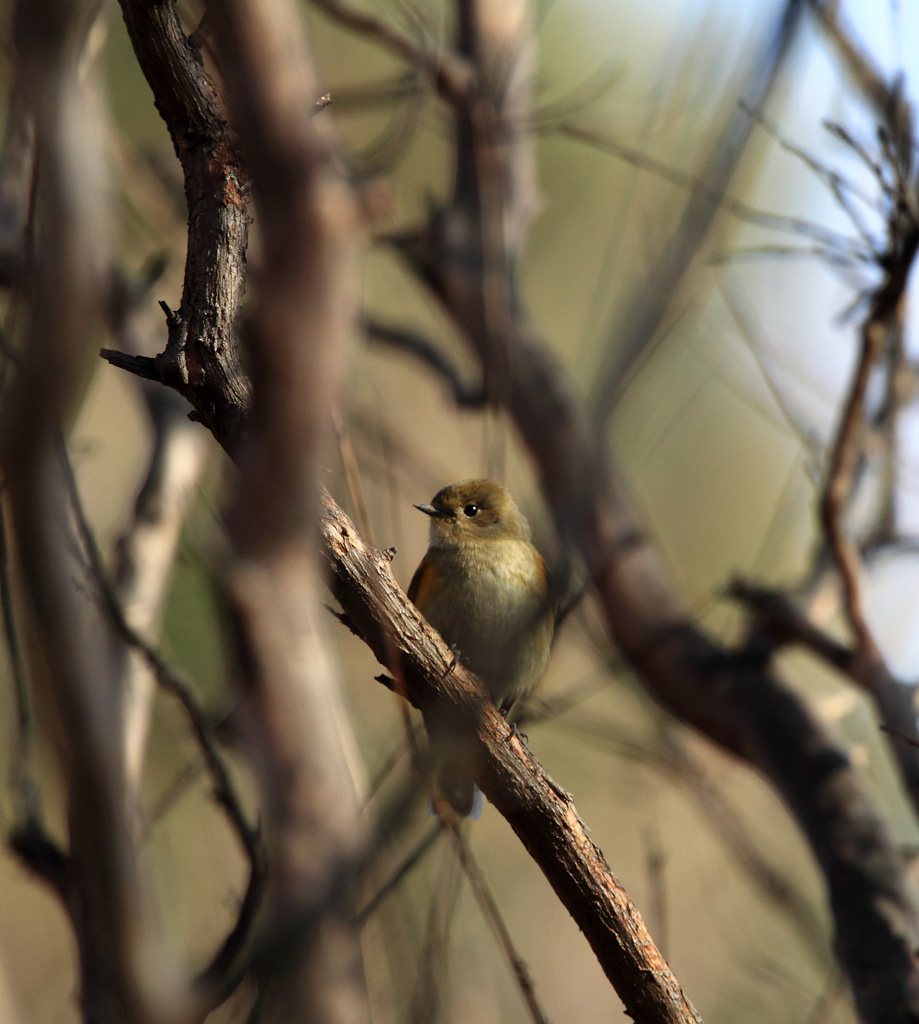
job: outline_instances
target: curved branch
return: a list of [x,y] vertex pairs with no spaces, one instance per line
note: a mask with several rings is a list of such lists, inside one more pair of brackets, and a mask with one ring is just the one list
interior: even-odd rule
[[[746,148],[755,123],[741,107],[730,112],[698,176],[706,188],[691,192],[681,218],[661,247],[640,294],[626,306],[626,314],[608,329],[609,350],[596,387],[596,410],[598,419],[608,418],[621,395],[623,382],[654,340],[671,306],[670,297],[676,295],[693,268],[721,206],[720,197],[725,195]],[[753,56],[743,89],[748,106],[758,110],[766,101],[795,38],[804,7],[804,0],[787,0],[763,50]]]
[[[533,458],[561,538],[583,558],[593,580],[610,635],[647,688],[673,712],[762,771],[780,793],[810,843],[824,873],[837,931],[837,949],[853,987],[857,1006],[866,1020],[881,1022],[919,1017],[919,926],[913,888],[882,811],[833,737],[763,661],[725,648],[698,626],[676,591],[662,556],[648,540],[627,488],[600,433],[586,415],[571,379],[530,322],[515,287],[516,256],[524,240],[510,228],[521,223],[530,198],[513,188],[528,177],[508,165],[533,159],[519,133],[493,131],[507,120],[503,108],[485,116],[471,109],[457,113],[456,134],[460,143],[454,192],[444,207],[435,210],[426,229],[402,240],[402,249],[467,340],[488,377],[512,369],[512,382],[496,396],[505,404]],[[790,0],[777,36],[776,59],[784,51],[802,5]],[[488,273],[503,255],[507,304],[502,311],[492,308],[500,293],[489,287]],[[503,63],[493,57],[503,40],[493,37],[468,49],[479,54],[483,73]],[[495,253],[496,239],[485,231],[483,210],[491,203],[490,221],[506,225],[502,253]],[[460,28],[461,46],[478,31],[495,33],[495,23],[476,27],[474,14]],[[506,94],[494,80],[480,95],[505,103]],[[505,63],[514,59],[514,33],[503,37]],[[662,270],[669,279],[686,264],[671,257]],[[775,67],[761,79],[765,88]]]
[[448,704],[452,720],[464,724],[480,741],[482,758],[478,780],[482,790],[515,831],[585,935],[603,969],[623,1001],[627,1014],[642,1022],[700,1021],[655,945],[637,911],[578,816],[570,796],[551,779],[534,756],[513,733],[492,702],[485,698],[477,681],[457,663],[453,652],[423,619],[392,578],[388,554],[368,548],[342,510],[327,493],[323,497],[321,525],[333,592],[353,625],[381,663],[398,678],[401,692],[420,710]]
[[[855,642],[850,676],[870,694],[891,739],[891,747],[915,809],[919,809],[919,730],[911,693],[893,677],[868,622],[862,600],[862,557],[847,522],[858,462],[863,457],[870,383],[893,339],[902,334],[906,290],[919,246],[919,226],[906,202],[894,205],[889,215],[887,247],[877,262],[884,275],[871,295],[868,312],[861,327],[860,352],[836,430],[826,481],[820,500],[820,520],[827,549],[840,578],[845,614]],[[904,735],[914,742],[903,742]]]
[[387,345],[395,349],[402,350],[414,356],[442,379],[457,406],[464,408],[475,409],[483,407],[487,402],[486,394],[480,385],[463,380],[458,371],[434,343],[415,331],[367,319],[364,323],[365,332],[371,341]]
[[[192,402],[197,414],[227,451],[236,450],[243,436],[249,407],[249,384],[238,358],[236,331],[240,305],[245,288],[248,229],[248,178],[236,138],[231,133],[221,98],[203,66],[198,50],[184,35],[174,4],[165,0],[120,0],[123,16],[139,63],[153,92],[156,105],[168,129],[183,170],[188,211],[188,243],[182,299],[178,311],[167,311],[168,339],[166,348],[155,360],[155,376],[148,364],[143,376],[168,384]],[[125,358],[106,353],[110,361],[136,373],[140,364],[125,365]]]
[[[560,532],[587,559],[612,636],[650,690],[676,713],[762,770],[782,794],[808,838],[824,872],[836,921],[839,951],[865,1019],[882,1022],[919,1015],[919,975],[914,957],[919,935],[911,889],[883,817],[846,758],[826,732],[764,664],[724,649],[698,628],[679,599],[659,555],[646,538],[618,472],[587,419],[574,388],[520,308],[512,283],[494,280],[514,265],[528,200],[513,191],[528,173],[502,173],[504,160],[525,157],[521,119],[473,118],[468,110],[462,120],[463,162],[454,203],[436,213],[428,231],[404,241],[415,265],[468,339],[487,372],[513,367],[512,387],[501,393],[535,459]],[[386,558],[368,550],[331,500],[326,498],[322,522],[336,592],[347,614],[380,659],[402,680],[411,699],[423,707],[433,700],[447,700],[480,738],[484,751],[479,783],[547,872],[629,1007],[651,1019],[691,1019],[695,1016],[574,812],[569,798],[546,776],[530,753],[508,737],[507,727],[460,667],[448,672],[454,657],[427,628],[391,581]],[[518,229],[518,238],[482,237],[482,211]],[[220,438],[221,401],[226,398],[231,421],[240,408],[218,390],[215,405],[198,411]],[[469,239],[480,248],[458,252],[449,239]],[[501,201],[523,201],[510,217],[502,217]],[[468,30],[463,56],[476,57]],[[477,174],[489,174],[483,197]],[[474,269],[484,267],[491,275],[486,283]]]
[[457,101],[468,95],[474,81],[471,67],[454,54],[438,53],[415,42],[411,38],[369,11],[359,9],[346,0],[313,0],[313,5],[349,30],[372,39],[410,65],[428,76],[441,96],[451,101]]

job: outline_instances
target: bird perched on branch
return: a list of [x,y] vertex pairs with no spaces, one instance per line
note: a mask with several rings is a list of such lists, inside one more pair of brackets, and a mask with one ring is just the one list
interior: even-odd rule
[[[505,716],[516,701],[534,689],[548,662],[554,622],[544,561],[532,543],[529,525],[505,487],[487,480],[465,480],[442,488],[429,503],[414,506],[430,517],[429,548],[414,575],[408,591],[409,598],[455,652],[459,661],[481,681]],[[439,795],[462,817],[477,817],[481,811],[481,795],[474,784],[475,752],[470,740],[451,727],[451,723],[436,712],[425,717],[437,770],[433,808],[437,809]]]

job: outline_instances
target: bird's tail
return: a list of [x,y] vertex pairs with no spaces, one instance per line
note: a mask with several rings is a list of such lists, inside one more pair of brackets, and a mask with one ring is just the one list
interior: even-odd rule
[[483,810],[483,796],[465,765],[454,761],[447,761],[439,766],[430,805],[431,814],[441,816],[440,808],[444,804],[449,805],[458,817],[478,820]]

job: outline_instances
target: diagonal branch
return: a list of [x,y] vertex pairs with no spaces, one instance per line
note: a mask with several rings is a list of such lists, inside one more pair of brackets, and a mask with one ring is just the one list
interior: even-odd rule
[[[670,307],[669,298],[677,294],[694,265],[720,207],[719,197],[725,194],[746,149],[754,123],[739,107],[728,116],[698,176],[706,189],[691,192],[683,214],[663,244],[642,291],[629,306],[626,316],[609,328],[609,349],[596,392],[596,412],[599,419],[608,418],[621,395],[623,382],[654,338]],[[753,58],[744,88],[746,104],[760,110],[770,94],[800,25],[805,0],[786,0],[761,52]]]
[[[251,939],[256,915],[260,908],[266,883],[266,863],[259,829],[249,824],[228,767],[215,739],[213,723],[198,701],[191,683],[165,661],[128,619],[115,588],[109,580],[93,533],[85,514],[75,477],[65,448],[61,442],[59,449],[63,479],[87,561],[92,584],[96,587],[107,616],[128,650],[138,658],[162,690],[175,698],[183,709],[211,780],[214,799],[222,809],[249,862],[249,878],[234,927],[197,980],[200,998],[209,1005],[217,1006],[228,997],[239,980],[239,973],[234,969],[241,952]],[[133,788],[137,783],[128,772],[128,780]],[[124,756],[130,756],[130,749],[126,747]]]
[[[658,553],[648,539],[615,465],[589,422],[574,387],[520,306],[512,278],[532,197],[527,195],[527,118],[465,106],[458,114],[460,149],[456,191],[450,204],[434,213],[428,229],[403,240],[403,249],[470,343],[489,379],[513,385],[492,390],[507,405],[536,463],[561,536],[582,554],[593,577],[610,633],[645,684],[665,705],[762,770],[782,794],[809,840],[826,878],[836,923],[839,949],[865,1019],[881,1022],[916,1013],[917,970],[913,955],[919,935],[910,885],[884,819],[844,754],[766,664],[723,648],[697,626],[681,602]],[[321,524],[335,592],[350,620],[419,707],[446,700],[477,735],[485,753],[480,785],[519,835],[583,930],[630,1013],[644,1020],[688,1020],[695,1015],[598,850],[591,843],[569,800],[509,734],[497,713],[478,699],[475,684],[431,633],[392,581],[386,557],[367,549],[350,523],[326,496]],[[519,32],[477,47],[472,17],[478,5],[466,4],[462,56],[498,78],[481,83],[475,102],[503,102],[507,94]],[[516,111],[527,111],[515,90]]]
[[530,1017],[534,1024],[549,1024],[548,1019],[536,996],[535,985],[529,969],[518,952],[479,864],[475,858],[468,842],[455,821],[445,823],[462,868],[466,875],[480,909],[494,932],[500,949],[509,965]]
[[487,400],[485,393],[479,385],[464,381],[457,370],[433,342],[416,332],[371,320],[366,320],[363,327],[371,341],[404,351],[414,356],[440,377],[451,393],[454,403],[461,408],[475,409],[483,407]]
[[454,654],[420,616],[393,579],[387,555],[367,547],[348,518],[328,495],[324,495],[321,526],[334,595],[379,661],[403,681],[407,698],[422,710],[447,703],[453,720],[466,725],[482,743],[484,762],[478,782],[488,798],[511,825],[585,935],[601,965],[632,1016],[641,1021],[694,1021],[698,1018],[651,939],[640,916],[577,815],[570,796],[551,779],[530,751],[515,737],[492,703],[483,699],[478,682],[457,663]]
[[455,101],[467,95],[473,84],[472,69],[457,55],[450,53],[438,53],[416,42],[388,22],[365,9],[360,8],[348,0],[312,0],[314,6],[349,30],[372,39],[416,69],[427,75],[441,95],[448,100]]
[[844,71],[848,73],[893,140],[897,159],[907,167],[912,164],[913,130],[913,115],[904,94],[902,79],[895,79],[893,83],[887,82],[881,69],[864,47],[860,45],[839,15],[839,3],[832,0],[807,0],[809,6],[838,54]]
[[[919,1013],[919,967],[913,953],[919,942],[919,927],[911,884],[882,812],[836,742],[764,662],[724,648],[697,625],[679,597],[662,558],[646,536],[626,486],[600,434],[588,420],[573,385],[522,308],[512,280],[521,237],[504,238],[507,308],[497,318],[486,309],[488,254],[481,222],[484,195],[502,199],[511,208],[528,202],[505,184],[526,180],[503,163],[530,159],[519,136],[495,136],[488,126],[505,123],[501,111],[475,121],[468,111],[458,113],[456,131],[460,146],[454,193],[443,208],[435,210],[426,228],[403,241],[403,250],[465,337],[487,376],[513,366],[512,388],[500,394],[534,460],[561,538],[581,555],[592,577],[610,635],[647,688],[669,709],[762,771],[779,791],[807,837],[823,871],[836,922],[838,951],[854,990],[857,1006],[866,1020],[881,1022]],[[800,4],[788,4],[776,54],[786,49]],[[687,265],[680,254],[668,258],[662,272],[668,280]],[[494,83],[480,87],[480,95],[504,100],[505,92]],[[523,223],[513,209],[501,219],[506,224]],[[504,37],[506,60],[513,60],[510,37]],[[679,247],[682,253],[695,235],[691,230]],[[461,148],[465,140],[475,158]]]

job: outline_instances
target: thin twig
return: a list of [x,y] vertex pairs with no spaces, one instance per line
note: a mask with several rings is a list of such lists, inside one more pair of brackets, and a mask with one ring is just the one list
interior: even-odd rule
[[767,361],[755,319],[743,305],[739,293],[719,278],[718,287],[723,300],[759,369],[761,377],[793,435],[797,438],[814,473],[823,463],[823,452],[817,436],[803,424],[802,419],[792,407],[790,398],[785,392],[776,374]]
[[407,35],[400,32],[390,24],[369,11],[360,9],[345,0],[313,0],[314,6],[356,34],[367,36],[405,61],[411,66],[427,74],[443,97],[454,102],[466,95],[472,83],[472,73],[470,67],[453,53],[437,53],[418,44]]
[[64,444],[59,442],[60,460],[71,505],[92,578],[106,611],[122,640],[141,655],[160,687],[173,696],[184,710],[212,781],[212,791],[217,802],[221,806],[249,861],[249,877],[235,923],[209,964],[197,977],[195,984],[209,995],[214,1005],[224,1002],[241,982],[244,970],[233,970],[242,952],[251,939],[254,923],[261,905],[266,883],[266,867],[259,829],[249,825],[226,764],[214,741],[212,721],[197,701],[191,683],[165,661],[128,622],[112,585],[108,578],[95,537],[84,510],[75,476]]
[[374,544],[373,533],[359,462],[349,431],[337,411],[333,411],[332,418],[338,444],[339,452],[356,518],[363,535],[368,539],[369,543]]
[[564,124],[559,128],[560,134],[614,156],[642,170],[647,171],[716,205],[718,209],[744,222],[777,231],[795,234],[815,240],[828,250],[857,255],[858,251],[847,236],[804,218],[775,214],[761,210],[712,188],[704,179],[677,170],[662,162],[612,138],[576,125]]
[[860,91],[874,109],[875,115],[882,124],[888,127],[894,139],[898,163],[909,164],[914,141],[912,137],[912,111],[904,95],[901,83],[896,79],[889,84],[880,67],[839,17],[839,4],[834,0],[809,0],[809,5],[815,12],[824,30],[840,56],[843,67],[855,81]]
[[7,540],[7,522],[2,500],[0,500],[0,602],[2,606],[3,627],[13,683],[16,717],[15,752],[13,762],[13,790],[18,805],[17,812],[21,818],[39,820],[41,816],[38,800],[38,791],[32,774],[30,761],[31,755],[32,719],[27,675],[15,617],[11,579],[10,555]]
[[435,823],[415,847],[403,860],[387,880],[383,883],[366,904],[356,915],[357,922],[362,925],[374,914],[385,899],[400,886],[405,879],[432,848],[436,841],[442,833],[442,829],[439,823]]
[[908,735],[883,724],[879,724],[879,729],[884,732],[915,748],[919,748],[919,739]]
[[193,734],[212,778],[214,796],[225,812],[252,864],[261,863],[259,830],[250,826],[234,787],[229,770],[213,738],[212,720],[195,698],[192,684],[176,669],[168,665],[159,654],[127,621],[108,576],[92,528],[87,519],[69,457],[61,442],[58,449],[72,508],[93,580],[112,623],[123,640],[141,654],[162,688],[176,698],[188,718]]
[[407,352],[417,358],[435,372],[447,385],[458,407],[474,409],[483,407],[488,400],[482,385],[465,382],[454,367],[435,344],[417,332],[404,328],[384,324],[377,321],[369,320],[364,323],[365,332],[370,340]]
[[[859,268],[871,265],[873,261],[873,254],[867,251],[844,253],[818,245],[802,246],[771,244],[764,244],[755,246],[733,246],[727,250],[714,252],[707,260],[708,265],[717,266],[732,263],[751,262],[759,260],[796,259],[812,261],[818,259],[831,268],[840,271],[854,271]],[[851,281],[852,273],[843,280]]]
[[836,432],[825,485],[820,502],[821,521],[828,546],[840,576],[847,618],[863,657],[873,660],[881,657],[865,616],[859,582],[861,562],[857,548],[845,525],[845,516],[852,494],[856,466],[861,456],[866,417],[868,389],[874,371],[884,353],[890,332],[895,329],[909,272],[919,241],[919,225],[910,224],[905,238],[901,236],[899,223],[890,224],[891,235],[885,278],[873,296],[870,310],[861,329],[861,350]]
[[602,99],[609,95],[624,77],[624,65],[603,67],[578,84],[559,100],[544,104],[533,111],[531,124],[534,131],[543,134],[556,131],[561,123],[595,105]]
[[0,501],[0,602],[2,606],[3,627],[13,684],[16,713],[16,731],[11,771],[16,820],[7,838],[10,848],[30,870],[43,879],[66,901],[69,897],[69,857],[46,829],[39,790],[32,773],[31,752],[33,726],[26,669],[16,623],[11,582],[6,519],[2,501]]
[[650,908],[649,915],[658,945],[663,955],[667,958],[669,943],[666,882],[664,877],[667,857],[662,845],[656,828],[648,827],[644,833],[645,859],[650,895]]
[[148,839],[154,828],[162,819],[189,790],[200,777],[203,767],[200,761],[186,764],[183,768],[166,787],[164,791],[153,803],[148,814],[147,828],[143,835],[143,839]]
[[458,861],[446,847],[429,909],[423,945],[418,957],[420,966],[407,1016],[409,1024],[435,1024],[442,1015],[438,1013],[440,992],[438,985],[442,972],[438,970],[446,961],[451,928],[459,902],[460,880]]
[[835,969],[816,1001],[810,1014],[804,1024],[827,1024],[834,1019],[832,1015],[837,1003],[843,998],[846,990],[845,979],[839,970]]
[[510,967],[533,1024],[548,1024],[548,1018],[540,1005],[536,995],[534,983],[527,966],[518,952],[492,893],[457,821],[446,819],[443,824],[452,841],[453,846],[469,882],[478,905],[495,934],[498,944]]
[[880,254],[877,242],[865,224],[860,214],[849,199],[851,195],[876,212],[876,205],[870,196],[836,170],[825,165],[801,147],[796,145],[785,138],[776,124],[759,111],[741,102],[741,108],[776,141],[781,148],[798,159],[826,185],[842,210],[846,213],[860,237],[867,251],[877,258]]
[[860,560],[857,549],[845,526],[844,516],[851,494],[856,464],[860,456],[868,387],[875,366],[881,356],[885,341],[885,332],[880,324],[867,324],[863,334],[862,353],[852,381],[836,435],[826,482],[820,502],[821,520],[828,545],[840,575],[847,617],[859,648],[872,656],[876,656],[877,648],[865,616],[860,586]]

